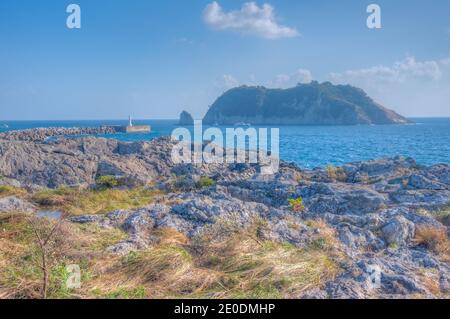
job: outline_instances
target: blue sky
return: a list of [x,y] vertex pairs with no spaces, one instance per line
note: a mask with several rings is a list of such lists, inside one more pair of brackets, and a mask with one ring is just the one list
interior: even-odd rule
[[[253,4],[236,0],[219,1],[183,0],[148,1],[144,0],[81,0],[63,1],[1,0],[0,6],[0,120],[67,119],[113,119],[126,118],[130,112],[136,118],[176,118],[184,108],[198,118],[203,116],[210,104],[228,88],[244,84],[283,88],[312,80],[359,85],[378,101],[406,116],[450,116],[450,2],[446,0],[377,1],[295,0],[257,1]],[[382,29],[368,30],[366,7],[371,3],[377,3],[382,9]],[[81,30],[68,29],[66,25],[66,8],[71,2],[81,6]]]

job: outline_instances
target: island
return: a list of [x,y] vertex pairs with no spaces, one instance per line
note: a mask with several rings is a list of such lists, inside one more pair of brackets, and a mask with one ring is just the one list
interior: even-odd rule
[[398,124],[408,124],[409,120],[393,111],[377,103],[361,89],[348,85],[334,85],[329,82],[320,83],[314,81],[309,84],[299,84],[293,88],[283,89],[271,89],[260,86],[242,86],[229,90],[217,99],[209,109],[203,120],[203,124],[233,125],[237,123],[249,123],[255,125],[349,125]]

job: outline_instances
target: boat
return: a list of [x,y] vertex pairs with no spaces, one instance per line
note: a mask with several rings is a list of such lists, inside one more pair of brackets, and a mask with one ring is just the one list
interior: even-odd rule
[[251,125],[250,123],[240,122],[236,123],[235,122],[234,126],[239,126],[250,127]]
[[0,128],[8,128],[10,127],[6,124],[2,124],[1,123]]

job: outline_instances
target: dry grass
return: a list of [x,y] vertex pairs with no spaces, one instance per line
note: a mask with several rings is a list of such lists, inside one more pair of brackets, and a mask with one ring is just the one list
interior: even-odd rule
[[345,171],[340,167],[337,167],[330,165],[329,164],[326,168],[327,175],[330,180],[333,181],[337,181],[344,182],[348,179],[347,178]]
[[315,220],[309,220],[305,221],[306,225],[317,230],[317,234],[311,238],[310,247],[322,250],[326,250],[338,252],[340,251],[340,242],[337,238],[336,230],[328,224],[327,224],[325,220],[321,219],[317,219]]
[[450,260],[450,242],[445,228],[439,228],[427,225],[421,225],[416,228],[415,241],[418,245],[422,246],[432,251],[447,261]]
[[[153,231],[151,235],[160,238],[157,245],[145,251],[130,253],[124,256],[113,255],[106,252],[106,248],[124,239],[126,235],[118,229],[105,229],[92,225],[82,225],[68,224],[65,230],[66,243],[64,247],[64,255],[57,259],[51,273],[49,294],[50,298],[282,298],[299,297],[304,291],[316,287],[320,287],[337,276],[340,271],[337,262],[340,256],[332,247],[332,233],[327,231],[327,225],[322,221],[314,221],[327,245],[316,245],[303,249],[284,243],[277,243],[266,240],[261,235],[261,230],[266,226],[264,222],[258,219],[243,229],[228,220],[223,219],[207,228],[192,241],[173,229],[161,229]],[[24,214],[8,214],[0,217],[0,298],[39,298],[40,271],[32,262],[33,256],[36,252],[28,225]],[[65,268],[66,264],[79,264],[82,271],[82,289],[72,290],[65,288],[64,283],[67,278]]]
[[59,210],[71,215],[94,214],[100,214],[121,209],[133,209],[143,207],[151,203],[158,193],[156,191],[139,188],[130,190],[124,189],[79,190],[81,189],[61,188],[59,189],[42,191],[37,193],[32,196],[32,200],[42,206],[54,210]]
[[[0,298],[41,298],[42,273],[39,263],[40,253],[34,236],[32,227],[29,221],[32,216],[25,214],[0,214]],[[53,298],[59,298],[78,297],[78,292],[67,289],[65,285],[68,275],[65,266],[71,264],[78,264],[82,269],[82,279],[86,280],[90,275],[91,266],[95,264],[95,260],[101,259],[104,254],[104,249],[116,242],[125,238],[124,234],[118,230],[98,229],[94,226],[80,226],[63,223],[61,227],[61,234],[54,241],[49,258],[50,282],[48,297]],[[44,223],[50,225],[56,221],[39,219],[39,223]]]

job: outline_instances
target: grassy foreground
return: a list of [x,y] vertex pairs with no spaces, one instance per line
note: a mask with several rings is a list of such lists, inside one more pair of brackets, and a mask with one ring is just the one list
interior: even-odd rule
[[[218,233],[224,226],[219,221],[191,240],[172,229],[155,230],[153,235],[159,237],[159,244],[145,251],[132,252],[124,256],[113,255],[106,251],[108,247],[126,238],[126,234],[118,229],[103,229],[93,225],[82,225],[63,223],[47,248],[49,273],[48,298],[261,298],[281,298],[298,297],[305,290],[321,286],[340,272],[338,262],[341,258],[340,253],[327,244],[331,239],[331,233],[324,232],[324,238],[317,238],[323,245],[314,244],[302,249],[286,244],[273,242],[259,238],[257,226],[226,234]],[[42,298],[42,270],[40,266],[41,250],[36,240],[33,217],[25,214],[3,213],[0,217],[0,298]],[[80,265],[81,273],[81,289],[68,289],[66,283],[70,276],[66,267],[72,264]],[[40,232],[48,231],[56,221],[40,218]]]

